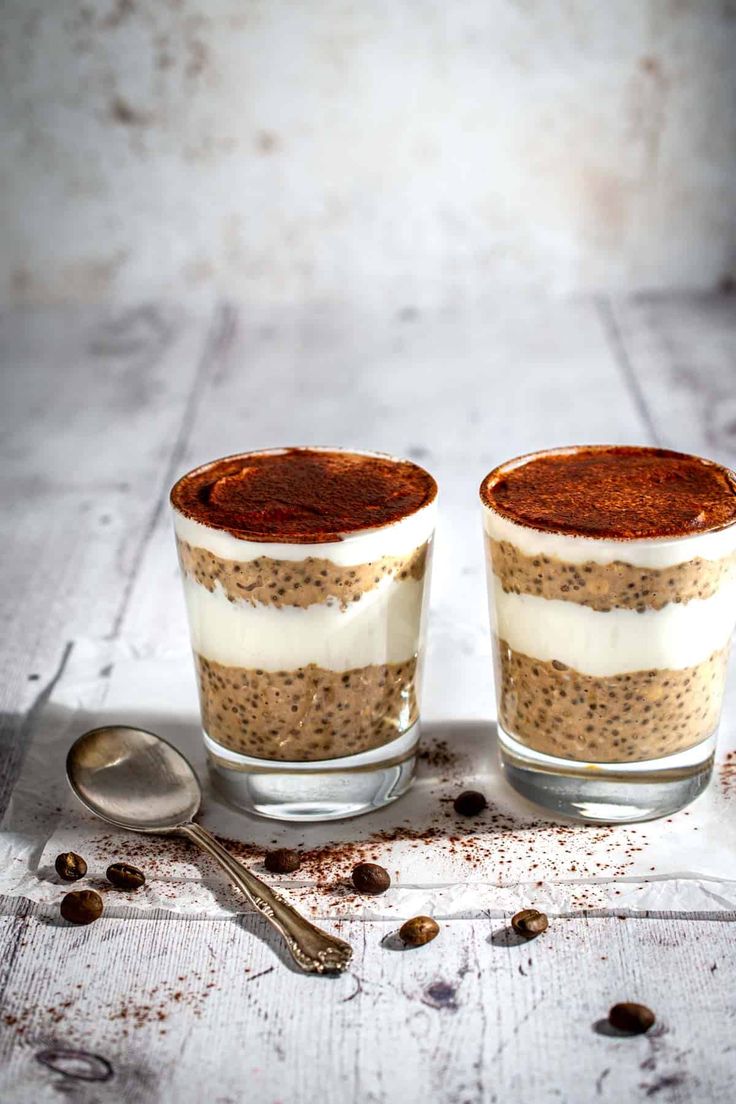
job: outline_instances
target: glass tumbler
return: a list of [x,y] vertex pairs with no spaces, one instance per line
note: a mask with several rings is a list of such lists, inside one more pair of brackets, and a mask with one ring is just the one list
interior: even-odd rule
[[[532,454],[502,464],[483,480],[481,491],[501,762],[507,781],[525,797],[558,813],[593,822],[636,822],[668,814],[695,799],[710,779],[732,632],[736,618],[736,525],[733,520],[735,475],[712,462],[664,450],[583,446]],[[631,539],[595,531],[597,517],[604,516],[615,533],[625,518],[652,535]],[[513,508],[515,481],[531,489],[524,518]],[[675,522],[687,531],[678,537],[666,536]],[[534,464],[536,473],[524,475],[523,466]],[[601,516],[604,496],[611,498]]]
[[[174,524],[198,683],[204,739],[214,784],[229,802],[254,813],[285,820],[327,820],[364,813],[388,803],[406,791],[413,777],[419,733],[419,703],[437,488],[431,476],[413,463],[376,453],[306,448],[245,453],[210,463],[184,475],[172,489]],[[330,509],[343,510],[353,510],[350,532],[293,540],[287,520],[295,512],[311,521]],[[269,490],[255,533],[232,522],[240,506],[241,486],[248,502],[251,473]],[[374,474],[386,483],[390,499],[394,477],[419,485],[420,498],[396,496],[395,509],[364,491]],[[288,462],[289,481],[282,493],[278,485]],[[392,517],[388,524],[374,524],[375,517]],[[322,492],[332,506],[319,501]]]

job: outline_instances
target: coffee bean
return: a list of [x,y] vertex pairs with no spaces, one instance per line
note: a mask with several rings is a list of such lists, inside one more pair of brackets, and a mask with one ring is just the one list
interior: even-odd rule
[[295,850],[284,848],[280,848],[266,853],[264,860],[264,865],[267,870],[273,873],[292,873],[299,869],[301,862],[301,856]]
[[96,892],[88,890],[70,892],[64,896],[60,906],[60,911],[63,918],[71,923],[79,925],[86,925],[96,920],[101,916],[103,909],[102,898]]
[[629,1002],[615,1004],[610,1010],[608,1016],[609,1023],[616,1029],[632,1034],[645,1034],[655,1021],[655,1014],[647,1007],[641,1004]]
[[376,864],[364,862],[356,865],[352,873],[352,881],[355,888],[361,893],[372,895],[382,894],[390,887],[391,881],[388,871]]
[[134,891],[145,885],[145,875],[137,868],[125,862],[119,862],[111,865],[107,868],[106,875],[108,879],[116,888],[127,891]]
[[87,872],[87,865],[84,859],[74,852],[68,852],[57,855],[55,862],[55,869],[59,877],[65,881],[75,881],[85,876]]
[[453,804],[456,812],[460,815],[469,817],[478,815],[486,809],[487,805],[487,801],[485,797],[482,793],[475,791],[464,791],[455,800]]
[[526,909],[519,912],[512,917],[511,924],[514,931],[525,938],[530,939],[536,938],[538,935],[547,930],[548,926],[548,919],[545,914],[535,909]]
[[433,940],[439,933],[439,926],[435,920],[426,916],[417,916],[406,921],[399,930],[399,937],[407,947],[419,947]]

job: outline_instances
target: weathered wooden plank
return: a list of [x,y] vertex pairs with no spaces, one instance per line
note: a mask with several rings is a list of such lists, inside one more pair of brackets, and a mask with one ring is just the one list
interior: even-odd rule
[[658,441],[665,446],[701,454],[731,465],[736,464],[736,295],[715,294],[698,296],[672,295],[644,295],[603,305],[619,337],[624,356],[636,381],[644,408]]
[[93,310],[6,311],[0,324],[0,356],[3,366],[0,412],[0,573],[3,579],[0,608],[4,644],[0,650],[0,806],[16,773],[27,713],[48,691],[50,682],[58,673],[68,644],[78,634],[100,637],[114,633],[127,603],[128,591],[162,502],[172,465],[177,463],[177,442],[184,437],[198,378],[209,365],[209,349],[221,325],[209,312],[146,305],[125,311]]
[[[736,958],[732,925],[705,920],[697,925],[681,920],[584,919],[557,921],[548,934],[531,944],[518,945],[496,921],[456,921],[446,924],[435,943],[412,953],[391,949],[386,925],[346,923],[341,930],[357,947],[351,974],[335,980],[299,976],[271,952],[271,938],[257,919],[201,924],[178,920],[139,921],[103,920],[83,931],[20,917],[3,920],[18,930],[25,945],[12,963],[3,1001],[2,1096],[7,1103],[55,1100],[62,1084],[80,1101],[268,1101],[483,1102],[518,1100],[577,1103],[658,1100],[672,1104],[699,1099],[726,1104],[732,1100],[734,1008],[730,989]],[[49,1046],[79,1049],[104,1057],[115,1072],[108,1083],[85,1085],[48,1070],[36,1057]],[[612,1002],[625,998],[643,1000],[657,1011],[659,1025],[645,1039],[611,1037],[600,1023]]]

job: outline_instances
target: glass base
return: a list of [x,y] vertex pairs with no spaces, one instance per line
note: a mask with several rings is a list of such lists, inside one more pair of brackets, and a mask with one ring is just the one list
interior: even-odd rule
[[361,815],[385,806],[404,794],[413,780],[419,736],[418,721],[398,739],[370,751],[337,759],[293,763],[259,759],[240,754],[223,747],[204,734],[211,778],[216,792],[229,804],[253,814],[285,821],[312,822],[332,820]]
[[553,757],[530,749],[505,732],[499,724],[498,733],[502,769],[509,784],[527,799],[559,815],[590,823],[634,823],[669,815],[692,802],[706,787],[711,777],[715,747],[715,734],[693,748],[663,758],[634,763],[615,764],[589,763]]

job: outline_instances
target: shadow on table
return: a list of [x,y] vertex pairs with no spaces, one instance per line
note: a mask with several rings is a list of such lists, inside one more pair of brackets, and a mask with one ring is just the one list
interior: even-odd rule
[[[81,808],[67,786],[64,767],[69,746],[86,730],[105,724],[127,724],[155,732],[172,743],[190,760],[203,785],[202,823],[255,872],[274,882],[263,868],[262,853],[275,846],[290,846],[305,854],[302,876],[276,881],[299,898],[312,885],[328,892],[335,903],[356,894],[349,880],[353,865],[365,858],[380,858],[381,845],[398,841],[436,846],[450,852],[511,832],[526,831],[549,823],[505,785],[498,763],[495,724],[481,721],[434,722],[424,725],[415,783],[407,794],[389,806],[364,816],[321,824],[283,823],[250,815],[227,805],[211,788],[201,732],[196,718],[157,711],[111,710],[75,711],[57,703],[49,703],[35,728],[33,741],[27,751],[13,800],[14,812],[27,818],[39,840],[36,874],[42,881],[63,888],[54,871],[51,853],[44,842],[53,837],[60,851],[86,839],[91,875],[102,874],[106,863],[118,857],[154,871],[153,879],[164,880],[175,894],[178,881],[191,881],[191,865],[201,868],[203,883],[226,912],[233,908],[233,890],[212,863],[184,840],[127,836],[123,838]],[[479,816],[463,817],[454,811],[453,800],[463,789],[478,789],[486,795],[489,806]],[[257,928],[275,949],[279,941],[265,926]],[[255,918],[243,913],[236,922],[249,925]]]
[[[220,837],[256,851],[283,844],[307,851],[350,843],[399,840],[459,840],[482,833],[485,837],[557,823],[512,791],[503,778],[498,760],[496,727],[493,722],[472,720],[429,722],[423,724],[416,778],[409,792],[390,805],[363,816],[315,824],[285,823],[258,817],[228,805],[211,787],[199,720],[156,711],[103,710],[75,713],[57,705],[49,706],[41,730],[37,732],[23,772],[25,787],[33,786],[35,773],[39,792],[56,798],[61,806],[78,808],[68,791],[64,777],[64,761],[69,747],[84,730],[106,724],[127,724],[157,733],[178,748],[189,760],[200,778],[204,795],[199,818],[203,825]],[[478,816],[462,817],[454,811],[453,800],[461,791],[473,788],[485,793],[489,807]]]
[[[390,805],[366,815],[318,824],[282,823],[257,817],[229,807],[210,786],[199,731],[171,738],[193,762],[204,783],[203,823],[222,837],[266,847],[285,844],[305,850],[373,840],[456,840],[482,833],[485,837],[562,822],[540,815],[540,811],[511,790],[503,778],[498,761],[496,727],[491,721],[447,721],[424,724],[415,781],[408,793]],[[488,801],[487,810],[475,817],[461,817],[453,808],[454,798],[465,789],[477,789],[484,793]]]
[[529,945],[530,940],[519,934],[509,925],[495,930],[488,938],[488,942],[496,947],[509,948]]

